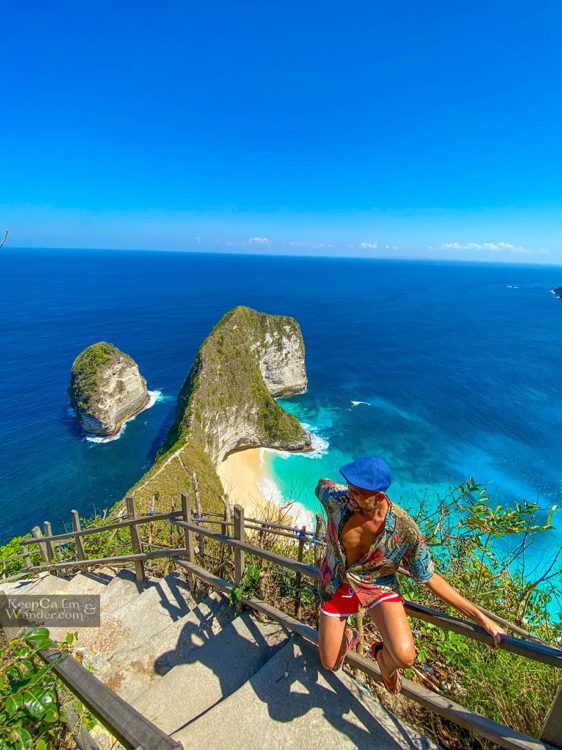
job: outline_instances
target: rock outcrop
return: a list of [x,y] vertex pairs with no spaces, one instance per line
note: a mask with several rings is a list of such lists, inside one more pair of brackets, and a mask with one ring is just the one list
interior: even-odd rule
[[559,298],[562,299],[562,285],[561,287],[555,288],[551,290],[554,295]]
[[304,358],[304,344],[299,325],[292,317],[264,314],[246,307],[236,307],[224,316],[202,344],[178,397],[175,420],[155,464],[132,490],[140,507],[147,506],[153,496],[178,501],[181,491],[192,492],[193,473],[197,476],[198,490],[206,510],[220,510],[223,491],[216,469],[229,453],[251,447],[268,447],[291,451],[306,451],[311,449],[311,438],[295,417],[280,407],[274,397],[292,395],[306,390],[307,382]]
[[111,344],[104,342],[99,342],[86,348],[75,360],[72,367],[69,393],[72,405],[75,409],[81,425],[86,432],[101,436],[110,436],[116,434],[124,422],[147,405],[149,398],[146,382],[133,359]]

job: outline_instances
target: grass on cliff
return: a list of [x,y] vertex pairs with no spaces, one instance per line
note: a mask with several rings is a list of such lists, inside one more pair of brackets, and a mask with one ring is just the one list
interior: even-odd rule
[[[275,447],[295,445],[308,438],[298,420],[279,406],[264,384],[254,346],[264,345],[266,340],[281,342],[286,328],[290,327],[299,344],[304,358],[304,345],[298,324],[291,317],[270,315],[239,306],[225,314],[203,342],[178,397],[175,420],[153,466],[126,494],[134,494],[140,511],[148,509],[156,495],[159,499],[157,510],[168,511],[184,491],[191,492],[193,471],[197,476],[203,510],[222,511],[221,497],[224,490],[214,467],[214,459],[218,451],[218,432],[227,424],[237,421],[254,426],[260,444]],[[124,507],[121,501],[115,509]]]
[[128,357],[112,344],[103,341],[94,344],[82,351],[74,361],[71,372],[71,383],[70,392],[73,403],[79,409],[86,409],[95,393],[100,382],[99,372],[101,368],[110,363],[115,356]]

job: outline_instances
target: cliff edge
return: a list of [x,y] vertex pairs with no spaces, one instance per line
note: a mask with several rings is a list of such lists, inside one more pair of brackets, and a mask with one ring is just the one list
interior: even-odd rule
[[208,510],[222,510],[221,496],[225,493],[215,470],[229,453],[251,447],[268,447],[291,451],[310,451],[311,439],[295,417],[284,411],[275,401],[275,397],[292,395],[304,391],[307,385],[304,357],[304,344],[299,325],[293,318],[266,314],[244,307],[236,307],[223,317],[202,344],[178,396],[175,420],[154,465],[127,494],[134,493],[139,510],[149,508],[153,497],[158,497],[158,510],[166,510],[173,500],[178,505],[181,492],[192,492],[195,472],[203,507]]
[[98,342],[83,350],[74,361],[71,372],[71,382],[68,390],[71,401],[81,425],[86,432],[101,436],[110,436],[116,434],[124,422],[147,405],[149,398],[146,382],[134,360],[113,345],[106,342]]

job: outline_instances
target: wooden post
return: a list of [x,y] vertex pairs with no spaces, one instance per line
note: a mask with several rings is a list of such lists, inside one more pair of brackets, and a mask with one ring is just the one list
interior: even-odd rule
[[[86,557],[84,545],[82,537],[78,535],[75,536],[75,541],[77,553],[78,560],[86,560]],[[72,527],[75,532],[79,532],[81,529],[80,521],[78,512],[75,510],[71,510],[71,517]],[[81,570],[87,571],[87,566],[81,566]]]
[[225,536],[229,535],[229,527],[228,525],[231,521],[231,511],[229,499],[227,494],[223,494],[222,498],[224,506],[224,519],[225,523],[221,527],[221,533],[225,535]]
[[562,747],[562,684],[558,690],[549,710],[542,730],[540,739],[545,742],[558,747]]
[[[192,472],[192,479],[194,492],[196,512],[197,517],[201,518],[202,514],[202,509],[200,496],[199,491],[199,487],[197,477],[195,472]],[[198,538],[198,551],[202,558],[201,562],[204,563],[205,545],[205,538],[201,533]]]
[[[137,525],[130,525],[131,538],[133,553],[137,554],[142,552],[142,545]],[[140,583],[145,580],[145,573],[144,562],[141,560],[135,560],[135,573],[137,582]],[[137,517],[134,497],[128,496],[126,499],[127,508],[130,519],[135,519]]]
[[[48,554],[47,551],[46,546],[44,542],[39,542],[39,549],[42,557],[44,561],[49,562]],[[43,535],[39,526],[35,526],[32,530],[32,534],[35,538],[39,540],[43,538]]]
[[[296,590],[295,597],[295,617],[300,620],[301,612],[301,594],[302,574],[297,571],[295,581]],[[302,562],[306,538],[307,528],[305,524],[300,531],[297,558],[299,562]]]
[[[234,507],[234,538],[241,541],[245,541],[244,534],[244,509],[241,505],[237,504]],[[245,553],[240,549],[235,546],[234,551],[235,572],[234,575],[235,585],[239,586],[244,573],[245,563]]]
[[24,559],[25,567],[26,569],[32,566],[31,558],[28,545],[20,545],[20,549]]
[[[53,545],[50,540],[46,540],[45,543],[48,558],[48,562],[52,562],[54,555],[53,549]],[[52,532],[51,523],[45,520],[44,525],[44,532],[46,538],[52,536]]]
[[364,654],[364,612],[363,608],[359,608],[357,616],[357,628],[359,635],[359,643],[357,648],[357,652],[360,656]]
[[[315,540],[321,539],[324,534],[324,528],[325,522],[324,517],[321,513],[316,514],[316,519]],[[314,553],[315,563],[316,567],[320,567],[323,555],[321,546],[315,541],[314,548]]]
[[[224,522],[221,527],[221,533],[225,536],[230,536],[230,524],[232,520],[229,498],[227,494],[223,494],[222,498],[224,506]],[[223,543],[222,542],[220,550],[220,569],[221,571],[230,551],[230,547]]]
[[[194,545],[193,532],[185,527],[183,529],[184,543],[186,552],[185,552],[187,560],[192,563],[194,562]],[[192,519],[191,508],[188,493],[182,493],[181,496],[182,516],[182,520],[190,524],[192,523]],[[193,593],[195,593],[197,586],[198,580],[193,574],[188,573],[187,578]]]
[[[184,527],[184,541],[186,552],[186,557],[189,562],[194,563],[194,553],[193,532],[190,530]],[[182,520],[191,525],[192,522],[191,510],[188,493],[181,493],[182,515]]]

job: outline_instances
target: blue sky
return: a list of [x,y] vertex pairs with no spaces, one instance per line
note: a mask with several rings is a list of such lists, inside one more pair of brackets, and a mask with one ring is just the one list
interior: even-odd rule
[[562,264],[562,5],[558,2],[367,2],[204,2],[31,2],[23,0],[3,7],[0,59],[2,114],[0,121],[0,227],[9,227],[12,246],[138,248],[507,261]]

